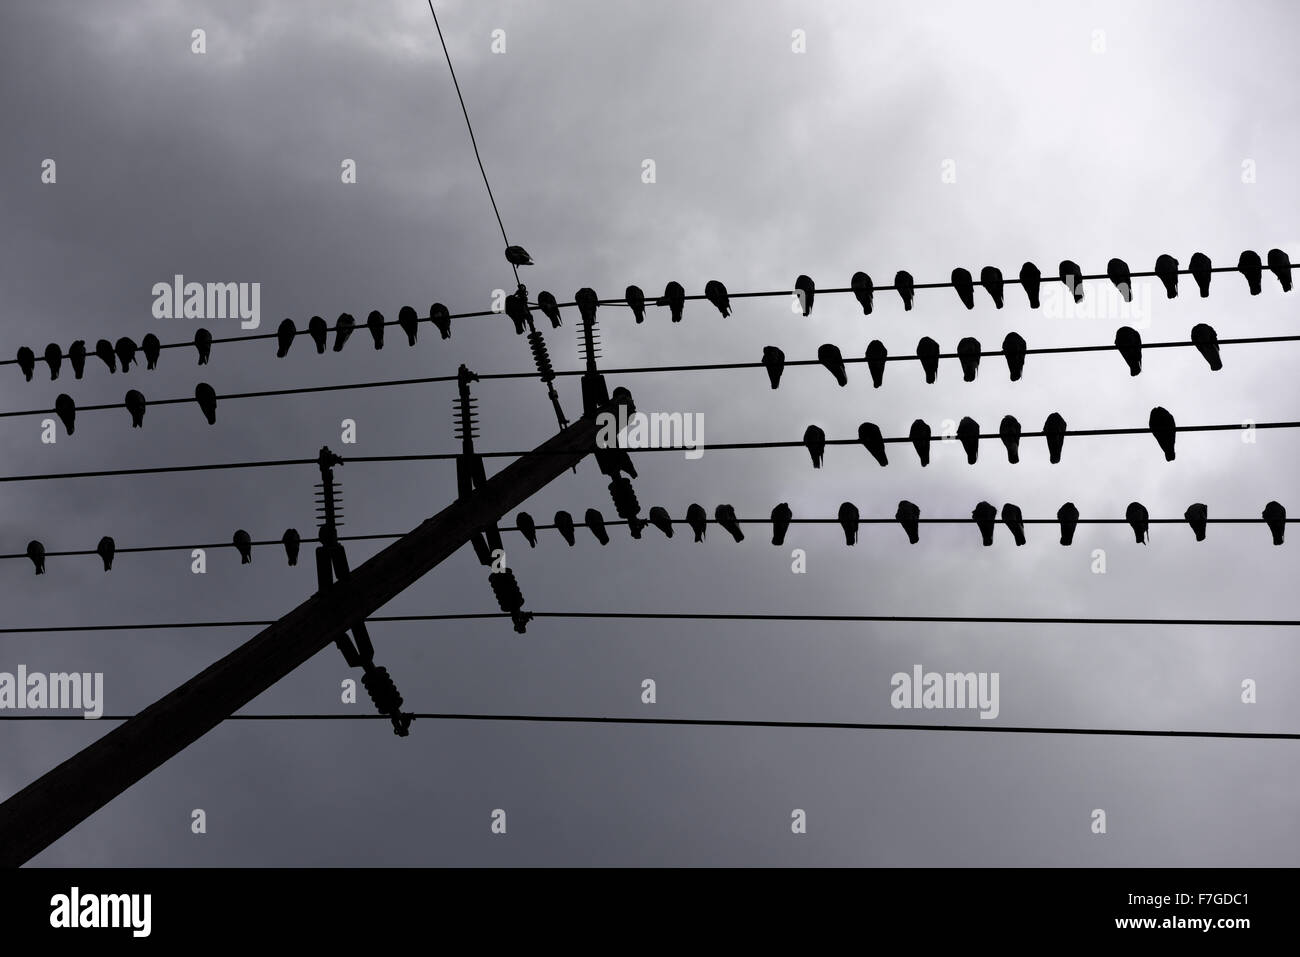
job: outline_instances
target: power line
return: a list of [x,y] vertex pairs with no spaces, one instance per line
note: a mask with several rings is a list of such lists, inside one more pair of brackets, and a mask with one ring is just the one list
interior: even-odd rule
[[[428,720],[541,723],[794,729],[893,731],[969,732],[979,733],[1162,737],[1217,739],[1274,740],[1300,740],[1300,733],[1207,731],[1099,728],[1062,728],[1026,726],[948,725],[913,723],[878,723],[676,718],[635,718],[599,716],[403,712],[410,718]],[[321,721],[390,720],[386,714],[317,713],[313,714],[233,714],[222,720],[269,721]],[[0,715],[0,721],[86,721],[82,714]],[[134,715],[103,715],[98,721],[126,721]]]

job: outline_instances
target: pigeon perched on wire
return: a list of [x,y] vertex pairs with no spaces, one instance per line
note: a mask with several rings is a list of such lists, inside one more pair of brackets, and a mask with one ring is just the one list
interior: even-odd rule
[[109,536],[104,536],[99,541],[96,548],[97,553],[101,558],[105,572],[110,571],[115,554],[115,542],[113,538]]
[[1074,534],[1079,518],[1079,512],[1076,506],[1071,502],[1067,502],[1058,509],[1057,516],[1060,527],[1060,545],[1067,546],[1072,544]]
[[851,279],[850,287],[855,297],[861,306],[864,315],[870,315],[873,307],[874,286],[870,276],[864,272],[859,271],[854,273]]
[[996,309],[1002,309],[1004,305],[1004,278],[1000,269],[993,266],[986,266],[980,271],[980,282],[994,303]]
[[609,544],[609,537],[601,514],[596,508],[588,508],[585,513],[584,518],[589,529],[602,546]]
[[335,338],[333,346],[333,352],[341,352],[343,347],[354,331],[356,324],[355,317],[348,313],[342,313],[337,320],[335,330]]
[[1278,280],[1284,293],[1292,290],[1292,280],[1290,259],[1286,252],[1278,248],[1268,250],[1267,259],[1268,267]]
[[[95,348],[95,355],[105,363],[111,374],[117,372],[117,362],[111,341],[102,338],[97,341]],[[200,357],[200,364],[206,361],[203,348],[200,344],[200,333],[205,333],[206,329],[199,329],[195,335],[195,344],[199,347]],[[207,333],[207,346],[210,350],[211,335]],[[20,351],[20,367],[22,363],[21,350]]]
[[142,393],[133,389],[126,392],[124,403],[131,416],[133,428],[142,427],[143,419],[146,409],[146,400]]
[[215,391],[211,385],[205,382],[201,382],[196,385],[195,392],[195,398],[209,426],[215,424],[216,415],[217,399]]
[[75,401],[68,395],[61,392],[55,400],[55,411],[62,422],[68,435],[72,435],[75,430],[75,422],[76,410]]
[[672,538],[673,534],[673,527],[671,518],[666,509],[660,506],[654,506],[649,510],[648,517],[649,522],[657,528],[668,538]]
[[566,510],[560,510],[555,513],[554,523],[558,531],[570,547],[575,546],[574,524],[571,514]]
[[73,370],[75,378],[79,380],[83,377],[87,352],[85,341],[78,339],[72,343],[69,349],[69,357]]
[[404,305],[399,309],[398,318],[398,324],[408,338],[408,346],[414,346],[417,342],[419,318],[415,309],[409,305]]
[[1247,250],[1242,252],[1239,258],[1238,269],[1247,280],[1249,292],[1252,296],[1261,294],[1262,289],[1262,271],[1263,267],[1261,259],[1258,253],[1251,250]]
[[368,330],[371,334],[375,349],[379,350],[383,348],[384,341],[385,319],[381,312],[377,310],[372,310],[368,315],[366,324]]
[[1140,503],[1131,501],[1126,510],[1126,520],[1134,532],[1137,544],[1146,544],[1149,530],[1149,515],[1147,509]]
[[1157,259],[1153,270],[1164,286],[1168,300],[1177,297],[1178,275],[1178,260],[1168,254],[1162,254]]
[[1064,418],[1057,412],[1052,412],[1045,421],[1043,432],[1044,431],[1049,451],[1049,464],[1058,464],[1060,460],[1065,434],[1067,430]]
[[[198,365],[203,365],[208,363],[210,357],[213,337],[210,331],[201,327],[195,331],[194,340],[194,344],[198,353]],[[97,354],[99,354],[98,345],[97,347]],[[112,368],[110,363],[110,372]]]
[[688,508],[686,514],[686,520],[694,535],[694,541],[698,543],[704,540],[707,529],[707,514],[704,508],[697,503],[692,503]]
[[765,346],[763,350],[761,361],[767,372],[772,390],[778,388],[785,364],[785,356],[782,350],[774,346]]
[[1165,455],[1166,461],[1175,461],[1175,451],[1176,427],[1173,416],[1164,407],[1158,406],[1152,409],[1149,418],[1149,428]]
[[908,500],[901,500],[897,509],[895,518],[905,530],[910,544],[917,544],[919,540],[919,525],[920,511],[918,506]]
[[719,311],[724,318],[731,314],[731,306],[728,292],[724,284],[717,280],[709,280],[705,287],[705,296]]
[[850,502],[843,502],[838,511],[838,520],[845,534],[846,545],[851,546],[856,544],[859,529],[860,515],[858,508]]
[[1016,332],[1012,331],[1007,334],[1002,343],[1002,350],[1008,366],[1010,381],[1018,381],[1022,376],[1027,349],[1027,345],[1024,339]]
[[973,277],[969,270],[961,267],[957,267],[952,270],[951,277],[951,283],[961,302],[969,310],[974,309],[974,296]]
[[36,359],[34,351],[29,346],[22,346],[17,351],[17,363],[26,381],[32,381]]
[[987,546],[992,546],[997,511],[996,507],[986,501],[981,501],[973,510],[971,514],[982,536],[982,545]]
[[1212,276],[1212,263],[1208,256],[1200,252],[1193,254],[1189,262],[1189,270],[1198,287],[1200,298],[1208,298],[1210,284]]
[[517,514],[516,523],[518,528],[531,548],[536,548],[537,534],[534,520],[529,513],[522,511]]
[[977,460],[980,429],[978,424],[972,417],[964,416],[958,425],[956,434],[967,456],[968,464],[975,464]]
[[51,381],[57,380],[61,368],[63,355],[61,347],[55,343],[51,343],[46,346],[43,356],[49,368]]
[[1118,291],[1124,302],[1130,302],[1132,297],[1131,284],[1131,272],[1127,263],[1118,258],[1111,258],[1107,266],[1107,275]]
[[315,345],[318,354],[322,354],[326,351],[328,332],[327,322],[320,316],[314,316],[309,320],[308,327],[308,332]]
[[276,358],[282,358],[286,357],[296,338],[297,330],[292,318],[285,318],[279,325],[276,333],[277,345]]
[[830,372],[841,387],[848,385],[845,364],[840,350],[836,345],[828,343],[820,346],[817,353],[818,361]]
[[646,302],[644,292],[638,285],[628,285],[625,290],[625,298],[634,316],[635,323],[640,324],[644,323]]
[[554,295],[548,291],[543,290],[537,296],[538,307],[550,321],[553,329],[561,327],[561,315],[557,301]]
[[773,528],[772,545],[777,546],[783,545],[790,524],[792,520],[792,512],[788,504],[783,502],[775,506],[771,513],[771,520]]
[[824,431],[816,425],[808,425],[803,438],[803,443],[808,451],[812,460],[813,467],[817,469],[821,468],[826,442],[826,437]]
[[928,466],[930,459],[930,449],[932,437],[931,427],[921,419],[916,419],[911,425],[909,437],[916,451],[922,467]]
[[45,549],[42,543],[37,540],[33,540],[28,543],[26,550],[27,557],[32,561],[35,568],[35,575],[41,575],[45,573]]
[[286,557],[288,566],[296,566],[300,550],[301,538],[299,532],[294,528],[287,528],[283,535],[281,541],[286,553]]
[[883,467],[888,465],[888,462],[884,439],[879,426],[870,422],[862,422],[858,429],[858,438],[861,443],[878,463]]
[[249,564],[252,560],[251,550],[252,546],[251,536],[248,532],[242,529],[237,529],[232,538],[232,541],[241,558],[241,564]]
[[925,375],[926,384],[934,384],[936,380],[940,353],[940,348],[937,342],[929,336],[923,336],[918,343],[916,353]]
[[964,382],[972,382],[976,379],[981,358],[981,345],[977,338],[967,336],[960,340],[957,347],[957,355],[962,369]]
[[880,388],[882,384],[888,353],[883,343],[878,339],[873,339],[867,346],[865,356],[874,388]]
[[670,308],[671,321],[675,323],[682,321],[685,298],[685,291],[681,284],[675,281],[669,281],[665,287],[664,294],[656,301],[656,305],[661,307],[666,306]]
[[915,286],[914,280],[909,272],[901,270],[896,273],[894,281],[895,288],[903,302],[905,311],[910,311],[913,306]]
[[507,261],[514,266],[518,266],[535,265],[529,253],[521,246],[515,245],[511,245],[506,247],[504,255]]
[[445,340],[450,338],[451,332],[451,317],[448,308],[441,303],[436,302],[430,305],[429,319],[439,331],[441,338]]
[[512,320],[516,334],[521,335],[526,332],[531,315],[527,302],[527,297],[525,287],[521,285],[516,292],[505,297],[504,310],[507,316]]
[[1015,417],[1009,414],[1002,418],[999,429],[999,436],[1007,451],[1008,459],[1010,464],[1017,464],[1019,460],[1018,448],[1022,430],[1021,425]]
[[1208,507],[1202,503],[1195,503],[1186,509],[1184,517],[1192,529],[1197,542],[1203,541],[1206,536],[1206,529],[1208,518]]
[[1023,546],[1026,542],[1023,516],[1020,508],[1016,504],[1005,503],[1002,508],[1001,514],[1002,520],[1012,535],[1016,546]]
[[1270,501],[1263,510],[1262,515],[1272,534],[1273,545],[1282,545],[1284,541],[1286,518],[1286,510],[1278,501]]
[[137,345],[128,337],[122,337],[117,340],[114,350],[120,361],[121,371],[125,374],[136,357]]
[[1140,333],[1135,329],[1129,326],[1122,326],[1115,333],[1114,344],[1128,366],[1131,377],[1141,374],[1142,362],[1142,341]]
[[598,306],[598,297],[595,291],[589,287],[583,287],[575,293],[574,299],[579,309],[582,323],[587,326],[595,321],[595,316]]
[[1019,278],[1028,300],[1031,309],[1039,309],[1040,303],[1041,271],[1033,262],[1025,262],[1020,269]]
[[740,543],[744,538],[744,534],[741,528],[734,509],[730,504],[719,504],[715,510],[715,521],[731,535],[735,542]]
[[815,283],[809,276],[801,274],[795,281],[795,292],[803,317],[809,316],[812,310],[815,296]]
[[1072,296],[1076,304],[1083,301],[1084,295],[1082,280],[1082,272],[1077,263],[1069,260],[1063,260],[1059,265],[1059,277],[1066,289]]
[[1212,326],[1200,322],[1191,329],[1191,340],[1202,356],[1207,362],[1212,371],[1218,371],[1222,369],[1222,364],[1220,356],[1217,335]]

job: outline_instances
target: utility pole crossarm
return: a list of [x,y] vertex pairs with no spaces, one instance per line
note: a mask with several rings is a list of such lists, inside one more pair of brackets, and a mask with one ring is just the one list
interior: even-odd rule
[[[469,495],[454,502],[353,570],[349,579],[311,597],[244,644],[0,804],[0,867],[18,867],[280,680],[355,625],[361,622],[470,540],[475,531],[494,523],[594,450],[598,428],[594,415],[585,415],[530,453],[514,461]],[[598,410],[617,412],[613,404]]]

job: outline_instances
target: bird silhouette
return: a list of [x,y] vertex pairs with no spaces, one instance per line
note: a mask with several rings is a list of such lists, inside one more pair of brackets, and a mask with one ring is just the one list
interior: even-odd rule
[[852,275],[850,288],[863,310],[863,315],[870,315],[872,311],[874,287],[870,276],[864,272],[858,271]]
[[326,351],[328,331],[327,323],[322,317],[317,315],[312,317],[309,321],[308,326],[308,332],[315,345],[318,354],[322,354]]
[[355,317],[348,313],[342,313],[338,318],[335,329],[335,337],[332,352],[341,352],[343,347],[354,331],[356,324]]
[[969,336],[961,339],[957,347],[957,355],[962,369],[964,381],[969,382],[976,380],[981,357],[981,345],[978,339]]
[[128,390],[125,396],[125,405],[131,416],[133,428],[142,427],[146,406],[145,396],[137,390]]
[[1061,506],[1057,513],[1057,517],[1060,524],[1060,545],[1067,546],[1072,544],[1074,534],[1079,518],[1079,512],[1076,506],[1070,501]]
[[1251,250],[1241,252],[1237,268],[1247,280],[1250,295],[1260,295],[1262,288],[1262,263],[1259,254]]
[[399,309],[398,318],[398,324],[408,337],[408,346],[414,346],[417,342],[419,317],[414,308],[408,305],[404,305]]
[[572,517],[568,511],[564,510],[556,511],[554,522],[559,532],[570,547],[575,545],[574,525]]
[[688,508],[686,514],[686,520],[694,534],[694,541],[698,543],[704,540],[707,528],[707,514],[702,506],[697,503],[692,503]]
[[1057,412],[1052,412],[1045,421],[1044,430],[1049,452],[1049,464],[1059,464],[1065,435],[1067,429],[1065,419]]
[[106,572],[111,570],[115,552],[115,542],[113,538],[109,536],[103,536],[97,544],[96,551],[102,559],[104,571]]
[[211,332],[205,328],[201,327],[195,331],[194,344],[198,353],[198,365],[203,365],[208,363],[210,357],[213,338]]
[[525,333],[531,316],[527,303],[527,295],[524,287],[520,286],[518,290],[505,298],[504,309],[507,316],[512,320],[516,334],[521,335]]
[[1018,381],[1022,375],[1027,349],[1027,345],[1022,336],[1013,331],[1007,334],[1002,343],[1002,350],[1006,360],[1011,381]]
[[251,537],[248,532],[242,529],[237,529],[232,538],[233,544],[240,556],[241,560],[241,564],[248,564],[252,562],[252,557],[251,553],[252,545]]
[[30,382],[33,376],[36,358],[33,350],[30,347],[24,346],[17,349],[17,363],[26,381]]
[[595,315],[598,305],[598,297],[594,290],[589,287],[583,287],[576,292],[574,298],[580,312],[581,320],[585,326],[595,321]]
[[537,296],[538,307],[548,318],[551,322],[553,328],[557,328],[561,326],[561,315],[556,298],[553,294],[548,291],[543,290]]
[[[110,341],[102,338],[96,341],[95,354],[108,367],[110,374],[117,372],[116,357]],[[196,332],[195,341],[197,346],[199,342],[199,334],[207,330],[200,329]],[[203,350],[200,346],[200,364],[203,364]],[[210,350],[210,333],[208,339],[208,347]]]
[[1012,535],[1016,546],[1023,546],[1026,542],[1023,516],[1020,508],[1014,504],[1007,503],[1003,505],[1001,514],[1002,520]]
[[993,266],[986,266],[981,270],[980,279],[981,284],[992,299],[997,309],[1003,308],[1004,302],[1004,278],[1000,269]]
[[1291,291],[1292,285],[1291,267],[1289,257],[1286,252],[1278,248],[1268,250],[1267,257],[1267,263],[1268,267],[1278,280],[1284,293]]
[[926,384],[934,384],[937,376],[940,348],[937,342],[928,336],[924,336],[918,342],[916,353],[925,375]]
[[1107,270],[1108,277],[1117,288],[1123,301],[1130,302],[1132,297],[1131,290],[1131,272],[1127,263],[1118,258],[1113,258],[1108,261]]
[[1066,289],[1073,297],[1075,303],[1083,302],[1084,294],[1081,270],[1077,263],[1069,260],[1062,260],[1059,266],[1059,277]]
[[883,467],[888,465],[884,438],[878,425],[870,422],[862,422],[858,429],[858,438],[861,443],[879,464]]
[[1205,540],[1208,515],[1207,505],[1201,503],[1195,503],[1187,508],[1184,514],[1185,518],[1194,532],[1195,540],[1199,542]]
[[44,350],[44,358],[49,368],[51,381],[57,380],[62,364],[62,349],[57,343],[49,343]]
[[997,509],[991,503],[981,500],[973,510],[971,514],[981,534],[983,546],[992,546],[995,523],[997,515]]
[[1130,326],[1122,326],[1116,332],[1114,342],[1115,346],[1128,366],[1131,376],[1136,376],[1140,374],[1142,361],[1142,340],[1139,332]]
[[824,431],[816,425],[809,425],[806,430],[802,441],[809,453],[815,470],[821,468],[826,442],[826,437]]
[[762,364],[766,368],[772,390],[778,388],[785,364],[785,356],[782,350],[774,346],[767,346],[763,348]]
[[62,422],[68,435],[74,434],[75,429],[75,420],[76,410],[75,401],[66,394],[62,393],[57,396],[55,403],[55,411]]
[[968,416],[961,419],[957,429],[957,436],[967,456],[968,464],[975,464],[977,460],[980,429],[977,422]]
[[628,285],[625,290],[625,298],[634,315],[634,319],[637,325],[643,323],[645,318],[645,307],[646,305],[644,291],[638,286],[634,285]]
[[682,320],[685,297],[684,289],[681,284],[675,281],[669,281],[665,287],[664,294],[656,302],[656,306],[669,306],[671,313],[671,321],[676,323]]
[[531,515],[526,512],[522,511],[517,514],[516,525],[531,548],[536,548],[537,536],[535,522]]
[[951,282],[960,300],[968,310],[974,309],[974,300],[973,277],[969,270],[961,267],[957,267],[952,270],[951,277]]
[[505,258],[512,265],[516,266],[535,265],[528,252],[522,246],[514,245],[506,246],[505,253]]
[[1272,538],[1274,546],[1283,544],[1286,524],[1286,510],[1278,501],[1269,501],[1262,512],[1262,517],[1267,524],[1272,534]]
[[845,365],[841,351],[836,345],[827,343],[820,346],[817,353],[818,361],[830,372],[841,387],[848,385]]
[[894,284],[903,302],[905,311],[910,311],[913,306],[915,286],[914,280],[909,272],[901,270],[895,274]]
[[609,538],[602,515],[596,508],[588,508],[585,513],[584,518],[589,529],[602,546],[609,544]]
[[908,500],[901,500],[897,509],[895,518],[901,524],[907,535],[910,544],[916,544],[919,540],[919,523],[920,511],[918,506]]
[[715,510],[715,521],[731,535],[735,542],[740,543],[744,538],[744,534],[736,515],[734,508],[729,504],[719,504]]
[[196,385],[195,392],[195,398],[209,426],[215,424],[216,417],[217,397],[215,391],[211,385],[205,382],[201,382]]
[[293,528],[288,528],[284,533],[281,541],[286,553],[287,564],[290,566],[296,566],[300,550],[301,538],[299,532]]
[[1004,416],[1000,423],[999,436],[1006,449],[1010,464],[1017,464],[1019,460],[1018,448],[1022,430],[1021,425],[1015,417],[1009,414]]
[[846,545],[851,546],[856,545],[860,520],[860,514],[858,508],[850,502],[843,502],[839,508],[838,513],[838,520],[845,534]]
[[1175,449],[1176,427],[1173,416],[1163,407],[1157,406],[1152,409],[1149,418],[1149,428],[1165,455],[1166,461],[1175,461]]
[[37,540],[33,540],[28,543],[26,550],[27,557],[32,561],[35,567],[35,574],[40,575],[45,573],[45,550],[43,544]]
[[1033,262],[1025,262],[1020,269],[1019,278],[1028,300],[1031,309],[1039,309],[1040,303],[1041,271]]
[[782,502],[775,506],[770,514],[773,527],[772,545],[777,546],[783,545],[790,524],[792,520],[792,512],[788,503]]
[[297,332],[295,324],[291,318],[286,318],[278,325],[276,333],[277,345],[276,358],[282,358],[286,357],[295,340]]
[[1154,271],[1164,286],[1168,299],[1175,298],[1177,294],[1178,276],[1178,260],[1168,254],[1162,254],[1156,260]]
[[654,506],[649,510],[648,517],[649,522],[657,528],[668,538],[673,538],[673,530],[672,521],[670,516],[666,509],[660,506]]
[[1208,256],[1200,252],[1193,254],[1189,262],[1189,270],[1198,287],[1200,297],[1206,299],[1209,295],[1209,289],[1212,276],[1212,263]]
[[1141,504],[1137,502],[1131,502],[1126,509],[1126,520],[1134,531],[1136,543],[1145,545],[1148,536],[1149,522],[1148,510]]
[[385,319],[381,312],[377,310],[372,310],[368,315],[366,324],[374,343],[374,347],[377,351],[383,348],[384,341]]
[[815,283],[809,276],[801,274],[795,280],[795,291],[803,316],[808,317],[812,311],[815,295]]
[[1191,329],[1191,340],[1209,365],[1212,371],[1218,371],[1222,368],[1216,331],[1209,324],[1199,323]]
[[115,351],[120,361],[122,373],[126,373],[135,357],[137,350],[136,344],[128,337],[120,337],[115,344]]
[[929,425],[921,419],[916,419],[911,425],[909,437],[916,451],[922,467],[928,466],[930,459],[930,448],[932,436],[932,431]]
[[883,343],[878,339],[873,339],[867,347],[865,356],[874,388],[881,388],[888,352]]
[[79,380],[83,377],[87,352],[85,341],[78,339],[72,343],[69,349],[69,357],[73,370],[75,378]]
[[442,339],[449,339],[451,334],[451,318],[448,308],[442,303],[436,302],[430,305],[429,317],[431,321],[438,330]]
[[719,310],[723,317],[730,316],[731,310],[729,295],[724,284],[717,280],[711,280],[706,283],[705,294],[706,298]]

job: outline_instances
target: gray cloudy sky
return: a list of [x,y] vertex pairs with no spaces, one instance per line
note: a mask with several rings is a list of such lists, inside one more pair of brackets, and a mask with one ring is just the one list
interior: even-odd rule
[[[1078,262],[1090,274],[1116,255],[1143,271],[1163,252],[1233,265],[1243,248],[1299,253],[1294,7],[1287,3],[514,3],[441,0],[439,13],[508,232],[538,260],[524,280],[567,301],[581,285],[615,298],[633,281],[655,295],[673,278],[695,295],[714,277],[736,291],[790,288],[801,271],[830,289],[863,268],[881,285],[906,268],[921,282],[946,280],[952,268]],[[231,723],[216,729],[35,859],[42,865],[360,865],[479,864],[1296,865],[1300,858],[1294,742],[423,721],[398,740],[385,723]],[[0,237],[6,354],[82,338],[189,340],[194,321],[152,319],[150,287],[169,278],[261,282],[262,326],[444,302],[453,312],[483,309],[512,278],[425,2],[25,2],[0,9]],[[413,710],[881,722],[981,723],[972,712],[896,712],[888,701],[894,671],[998,671],[1004,725],[1297,731],[1300,666],[1289,629],[548,621],[517,637],[504,620],[373,625],[378,654]],[[506,543],[529,607],[538,610],[1294,618],[1295,541],[1275,549],[1262,525],[1214,525],[1199,546],[1186,527],[1156,525],[1144,549],[1126,526],[1081,526],[1070,549],[1041,525],[1016,549],[1002,526],[988,549],[971,525],[925,525],[916,547],[890,525],[866,527],[851,550],[837,527],[795,527],[779,549],[755,526],[740,546],[714,527],[703,544],[616,529],[604,550],[584,530],[571,550],[551,531],[531,551],[512,533]],[[989,441],[975,466],[946,444],[923,471],[906,445],[881,470],[860,448],[832,447],[816,472],[801,449],[637,456],[642,505],[732,504],[746,518],[787,500],[798,517],[831,517],[844,499],[877,518],[908,497],[929,517],[964,517],[981,498],[1049,518],[1067,498],[1087,517],[1119,517],[1133,499],[1165,519],[1202,500],[1213,518],[1253,517],[1275,497],[1296,514],[1297,435],[1273,429],[1247,445],[1234,433],[1183,434],[1170,464],[1147,435],[1067,438],[1062,463],[1049,467],[1041,439],[1026,439],[1016,467]],[[611,377],[649,410],[702,412],[705,443],[798,438],[811,421],[841,439],[870,418],[888,435],[970,414],[989,432],[1010,412],[1032,431],[1054,410],[1074,428],[1142,426],[1157,403],[1185,424],[1295,419],[1297,348],[1285,344],[1226,346],[1219,374],[1190,349],[1151,350],[1135,379],[1115,352],[1030,357],[1020,383],[992,356],[969,385],[949,359],[928,387],[915,363],[891,363],[878,391],[858,364],[842,389],[820,368],[792,368],[775,392],[761,370]],[[38,416],[0,418],[5,475],[306,456],[326,443],[345,455],[453,451],[450,384],[222,401],[212,428],[190,404],[152,407],[138,430],[123,409],[83,413],[74,436],[41,445]],[[805,320],[783,298],[738,300],[731,319],[693,302],[678,326],[655,308],[640,327],[618,306],[599,310],[607,366],[756,360],[766,344],[803,360],[827,341],[858,357],[873,337],[901,355],[929,334],[948,352],[967,334],[994,350],[1012,329],[1034,346],[1110,343],[1120,318],[1051,318],[1010,286],[1001,312],[981,292],[969,313],[950,290],[920,291],[910,313],[887,291],[867,318],[850,296],[824,296]],[[0,552],[91,548],[106,533],[127,546],[277,538],[287,525],[313,534],[310,467],[0,484]],[[217,346],[203,369],[191,349],[165,350],[156,371],[112,375],[93,357],[82,381],[0,367],[0,409],[47,409],[64,389],[82,404],[189,396],[200,379],[220,393],[413,376],[528,370],[528,350],[505,318],[461,319],[445,343],[426,322],[414,349],[393,328],[381,353],[361,329],[342,353],[317,356],[305,337],[280,361],[271,342]],[[52,557],[40,578],[25,559],[0,561],[0,602],[6,627],[279,616],[315,589],[309,546],[296,569],[268,546],[243,567],[230,547],[210,552],[205,576],[179,551],[121,555],[108,575],[94,557]],[[108,713],[135,712],[251,636],[241,629],[2,636],[0,669],[104,671]],[[1292,334],[1296,301],[1269,274],[1256,298],[1239,275],[1216,275],[1210,298],[1149,296],[1146,341],[1182,340],[1201,321],[1224,337]],[[451,462],[343,466],[349,534],[404,532],[446,505],[456,488]],[[0,795],[9,795],[107,730],[106,724],[0,723]],[[556,428],[539,382],[506,379],[479,387],[483,450],[532,448]],[[467,547],[385,609],[392,614],[495,611],[485,573]],[[252,704],[250,712],[338,712],[344,661],[330,648]],[[525,506],[543,522],[559,508],[614,514],[600,474],[587,462]],[[559,368],[576,367],[574,311],[547,337]],[[580,411],[578,381],[559,382],[566,411]],[[492,808],[508,811],[507,836],[489,833]],[[341,419],[357,420],[357,445],[340,446]],[[1091,809],[1107,810],[1108,834],[1090,834]],[[791,809],[807,810],[808,834],[791,835]],[[791,574],[791,548],[807,550],[808,574]],[[208,834],[190,834],[191,809],[207,811]],[[644,677],[657,680],[658,704],[639,703]],[[1243,679],[1258,681],[1258,704],[1239,702]],[[340,184],[342,159],[356,159],[358,183]],[[350,544],[354,567],[383,544]],[[207,54],[190,53],[192,29],[207,31]],[[57,161],[57,184],[40,183],[42,159]],[[1106,550],[1107,574],[1090,572],[1095,548]],[[492,30],[506,31],[506,53],[490,52]]]

